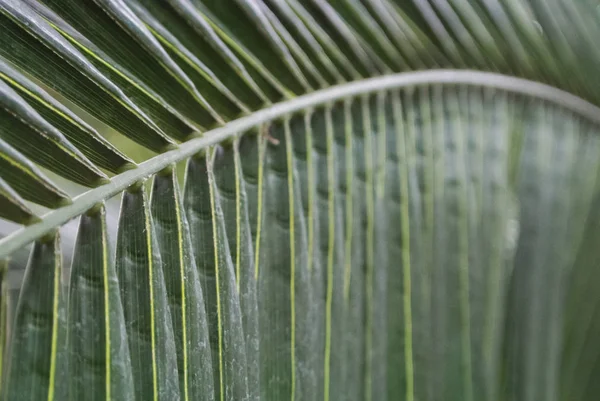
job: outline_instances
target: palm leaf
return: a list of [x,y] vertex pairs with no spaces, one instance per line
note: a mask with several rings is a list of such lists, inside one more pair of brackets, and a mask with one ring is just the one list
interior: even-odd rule
[[[0,0],[0,218],[24,225],[1,239],[0,392],[4,400],[374,400],[596,400],[600,390],[593,379],[600,370],[600,317],[597,312],[598,208],[600,165],[600,96],[598,34],[594,2],[457,0],[256,0]],[[70,267],[60,249],[72,247],[61,234],[73,218],[80,221]],[[9,283],[10,274],[22,268],[16,255],[33,243],[23,282]],[[156,154],[141,163],[122,135]],[[9,311],[10,284],[21,288],[16,311]],[[114,196],[122,197],[117,228],[111,203]]]

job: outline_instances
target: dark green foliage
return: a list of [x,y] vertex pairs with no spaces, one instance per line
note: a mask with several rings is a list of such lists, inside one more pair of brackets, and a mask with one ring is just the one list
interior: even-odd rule
[[[120,400],[145,401],[397,401],[597,401],[600,388],[594,379],[600,373],[599,250],[600,132],[599,28],[595,3],[583,1],[385,0],[0,0],[0,218],[27,226],[0,239],[2,295],[0,305],[0,392],[4,401]],[[22,283],[9,255],[32,242],[33,248]],[[136,166],[143,157],[124,151],[121,135],[158,154]],[[71,239],[76,237],[70,269],[61,262]],[[13,313],[9,293],[20,285],[20,298]],[[121,195],[120,217],[109,199]],[[63,179],[94,189],[85,193]]]

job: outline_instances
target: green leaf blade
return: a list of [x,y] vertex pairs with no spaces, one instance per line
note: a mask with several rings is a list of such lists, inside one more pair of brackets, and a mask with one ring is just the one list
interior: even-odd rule
[[53,208],[72,203],[68,195],[54,185],[36,166],[23,155],[3,140],[0,138],[0,171],[4,179],[22,196],[27,199],[42,205]]
[[214,167],[215,180],[219,193],[232,260],[236,274],[236,283],[239,293],[242,320],[246,349],[247,377],[249,396],[250,400],[260,400],[259,329],[257,292],[257,282],[255,272],[255,263],[253,243],[248,214],[248,197],[242,169],[239,151],[240,142],[236,139],[231,147],[227,146],[216,151]]
[[90,63],[65,39],[27,5],[10,0],[3,0],[0,4],[0,22],[2,29],[0,53],[4,58],[38,79],[52,89],[57,91],[95,117],[148,148],[160,152],[174,145],[153,121],[138,108],[121,90]]
[[186,185],[184,202],[190,224],[194,255],[200,274],[207,310],[213,359],[213,368],[215,384],[215,399],[231,401],[248,398],[248,389],[246,369],[246,353],[239,295],[237,290],[234,267],[231,258],[219,192],[216,187],[213,169],[212,155],[203,154],[189,160],[187,168]]
[[32,251],[20,295],[15,318],[15,327],[12,337],[8,358],[7,375],[3,390],[5,398],[11,400],[67,400],[68,384],[68,366],[66,356],[66,326],[65,295],[62,289],[61,278],[62,264],[58,234],[47,242],[36,242]]
[[[102,59],[105,54],[110,58],[103,62],[116,63],[124,70],[122,74],[131,76],[141,84],[139,88],[150,89],[138,91],[138,98],[151,97],[144,102],[153,109],[156,117],[163,120],[165,129],[170,125],[178,130],[169,130],[181,137],[185,137],[184,131],[193,129],[185,120],[194,121],[201,126],[210,127],[216,119],[210,114],[210,106],[199,104],[205,101],[188,78],[173,61],[146,27],[123,1],[100,0],[82,3],[70,0],[44,0],[43,2],[63,17],[74,28],[82,34],[98,48],[99,52],[95,48],[87,46],[75,36],[68,37],[75,45],[83,47],[91,60],[99,58],[98,68],[102,69]],[[68,9],[68,13],[63,12]]]
[[21,224],[28,225],[40,221],[39,217],[35,215],[25,203],[25,202],[8,184],[4,179],[0,178],[0,217]]
[[73,400],[81,399],[98,400],[130,400],[134,398],[134,389],[131,362],[118,280],[109,248],[104,205],[81,217],[70,276],[68,329],[69,363],[71,370],[69,398]]
[[31,105],[42,117],[58,130],[86,156],[100,167],[105,168],[115,174],[135,166],[131,160],[120,152],[96,132],[96,130],[82,120],[73,112],[53,98],[40,87],[6,63],[0,60],[0,77]]
[[107,182],[107,177],[74,146],[54,127],[45,120],[14,91],[4,81],[0,81],[0,103],[3,109],[0,115],[0,137],[33,160],[47,168],[78,183],[88,186],[97,186]]
[[266,195],[265,202],[264,232],[262,238],[259,277],[259,304],[261,339],[261,398],[270,398],[291,397],[301,399],[305,393],[310,399],[315,393],[317,379],[311,369],[311,355],[306,350],[314,348],[312,330],[312,295],[308,265],[306,225],[302,208],[297,175],[293,154],[289,120],[272,127],[271,134],[274,139],[267,149],[265,180]]
[[174,167],[161,174],[155,175],[152,191],[152,214],[158,243],[163,260],[163,267],[177,351],[177,358],[181,399],[186,401],[197,400],[214,401],[214,391],[213,370],[205,305],[198,272],[193,255],[190,234]]
[[119,283],[130,353],[136,398],[158,401],[178,399],[180,395],[176,350],[171,317],[168,304],[161,257],[145,192],[141,184],[125,192],[123,196],[117,241],[116,271]]

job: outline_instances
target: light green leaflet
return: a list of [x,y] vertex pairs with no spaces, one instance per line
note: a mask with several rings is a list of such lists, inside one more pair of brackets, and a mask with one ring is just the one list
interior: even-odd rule
[[366,200],[370,195],[366,192],[365,177],[365,155],[363,115],[361,108],[362,100],[358,99],[352,102],[352,106],[344,111],[351,114],[347,117],[352,120],[344,123],[353,125],[345,127],[352,136],[351,146],[352,158],[352,167],[348,170],[352,172],[352,185],[346,187],[352,197],[352,231],[346,233],[350,238],[350,254],[345,255],[350,264],[345,275],[344,312],[346,324],[345,335],[346,371],[344,380],[347,384],[344,391],[351,400],[362,400],[366,394],[366,372],[364,363],[367,349],[366,333],[366,287],[365,283],[367,267],[367,238]]
[[65,138],[63,134],[45,120],[20,96],[2,80],[0,80],[0,137],[26,156],[44,167],[77,183],[91,187],[107,183],[107,177],[74,146]]
[[6,178],[8,184],[12,186],[22,197],[48,207],[55,207],[70,204],[71,200],[66,194],[55,186],[42,172],[38,167],[19,152],[0,138],[0,170]]
[[250,400],[259,400],[260,393],[259,336],[257,290],[257,282],[255,272],[255,264],[253,243],[248,214],[248,197],[241,164],[240,144],[237,138],[231,146],[227,146],[215,154],[214,170],[215,180],[218,190],[226,228],[228,241],[236,276],[236,284],[239,295],[246,350],[248,393]]
[[307,90],[309,86],[294,60],[289,53],[289,49],[285,46],[275,32],[271,24],[265,17],[258,7],[250,2],[241,2],[233,0],[216,1],[212,0],[191,0],[201,13],[209,17],[209,22],[222,39],[258,71],[274,86],[286,94],[301,93]]
[[[125,88],[132,99],[167,133],[182,140],[194,130],[193,123],[207,128],[222,120],[197,90],[192,82],[169,56],[156,39],[138,17],[122,1],[104,0],[81,2],[70,0],[43,0],[40,1],[59,13],[67,7],[70,13],[62,13],[67,24],[49,19],[61,34],[77,47],[101,71]],[[61,29],[60,25],[66,25],[70,30]]]
[[171,315],[176,349],[180,392],[182,401],[201,400],[214,400],[212,363],[205,306],[199,275],[193,254],[190,232],[174,167],[169,167],[163,172],[155,176],[152,189],[152,203],[151,207],[156,236],[162,259],[165,282]]
[[0,54],[14,65],[28,73],[52,89],[60,93],[90,114],[134,140],[155,151],[163,151],[173,147],[173,143],[169,140],[156,123],[136,105],[129,98],[120,87],[106,77],[44,19],[28,6],[14,0],[1,0],[0,5],[0,25],[2,29]]
[[193,253],[199,273],[205,302],[211,347],[215,400],[231,401],[248,398],[246,351],[242,321],[240,299],[237,287],[234,266],[231,255],[219,193],[215,183],[211,155],[203,152],[188,161],[184,199],[184,206],[190,227]]
[[[264,231],[261,237],[261,254],[259,276],[259,305],[261,340],[261,397],[266,399],[290,396],[301,400],[300,394],[306,394],[310,397],[315,391],[317,379],[307,360],[310,356],[303,347],[311,348],[310,341],[314,341],[311,331],[312,298],[308,265],[306,224],[302,209],[290,134],[289,120],[272,127],[270,134],[279,144],[274,141],[268,145],[265,173],[265,191],[271,195],[264,198]],[[276,315],[281,317],[275,320],[268,317]]]
[[[243,110],[246,106],[257,107],[263,102],[268,103],[266,96],[239,61],[232,53],[225,50],[225,46],[214,34],[206,37],[195,30],[193,24],[177,12],[177,1],[173,1],[172,4],[154,2],[150,0],[128,0],[132,8],[151,29],[161,42],[168,42],[167,50],[176,53],[180,59],[195,69],[198,74],[205,75],[207,80],[212,81],[214,86],[223,91],[225,96],[230,97],[229,92],[233,95],[230,99]],[[213,97],[210,89],[194,80],[196,73],[187,73],[218,111],[221,102]]]
[[70,276],[68,330],[68,354],[70,370],[70,385],[69,400],[87,399],[91,401],[110,400],[131,400],[134,395],[132,368],[120,291],[112,253],[109,247],[106,223],[106,212],[102,204],[81,217]]
[[307,267],[311,288],[312,296],[307,307],[310,318],[310,330],[307,334],[308,338],[307,342],[313,350],[302,348],[304,364],[309,366],[317,380],[315,389],[309,395],[321,400],[324,396],[326,368],[325,298],[326,280],[322,255],[327,253],[320,240],[322,236],[320,224],[320,206],[317,202],[317,172],[321,173],[327,170],[320,170],[317,161],[318,154],[313,150],[313,123],[312,110],[304,114],[300,114],[290,119],[290,134],[293,147],[293,164],[299,187],[301,196],[302,209],[306,223],[307,241],[306,247],[307,255]]
[[58,401],[67,399],[69,374],[66,350],[66,316],[65,293],[61,282],[62,262],[60,251],[59,234],[53,238],[49,238],[36,242],[33,248],[24,280],[14,322],[15,326],[12,336],[11,346],[8,350],[6,372],[4,376],[3,395],[4,399],[29,401],[38,400]]
[[[8,298],[9,298],[7,281],[8,261],[4,260],[0,262],[0,355],[5,355],[6,344],[8,339],[7,336],[9,328],[8,324],[9,320],[8,315]],[[3,375],[5,374],[4,358],[0,358],[0,394],[2,394]]]
[[163,265],[145,190],[141,183],[126,191],[123,195],[116,250],[116,268],[124,314],[126,331],[128,340],[136,399],[159,401],[178,399],[180,395],[179,381],[177,373],[177,356],[172,323],[163,271]]
[[24,199],[19,196],[1,177],[0,180],[0,217],[22,224],[27,225],[40,221],[39,219],[30,209],[25,203]]
[[134,167],[135,165],[132,161],[117,150],[94,129],[69,109],[53,98],[44,90],[14,68],[0,60],[0,78],[4,81],[22,97],[47,121],[55,127],[85,155],[95,164],[112,172],[117,173]]
[[[221,77],[225,71],[230,72],[226,82],[236,82],[236,74],[234,70],[229,69],[214,50],[202,40],[201,36],[196,34],[186,22],[179,17],[171,7],[166,4],[145,1],[129,0],[129,4],[134,12],[138,15],[162,44],[173,59],[189,77],[197,88],[221,116],[227,119],[235,118],[241,111],[248,112],[248,108],[218,77],[213,70],[218,67]],[[200,58],[209,62],[213,67],[212,71]],[[208,52],[212,53],[212,58],[205,56]],[[242,82],[243,89],[247,89]]]

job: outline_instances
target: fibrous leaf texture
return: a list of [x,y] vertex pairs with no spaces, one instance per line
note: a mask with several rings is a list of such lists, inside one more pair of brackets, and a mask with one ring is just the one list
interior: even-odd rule
[[[0,0],[0,218],[27,226],[0,240],[0,398],[5,401],[121,400],[134,401],[505,401],[594,401],[600,399],[600,296],[600,117],[598,27],[593,3],[532,0],[360,0]],[[121,135],[158,154],[143,163],[121,147]],[[12,253],[32,243],[22,281],[11,283],[18,267]],[[66,234],[75,238],[72,255],[65,254]],[[93,189],[79,196],[67,181]],[[63,223],[77,217],[77,235]],[[20,288],[18,303],[9,289]],[[112,130],[110,143],[101,134]]]

